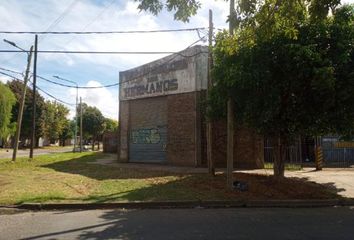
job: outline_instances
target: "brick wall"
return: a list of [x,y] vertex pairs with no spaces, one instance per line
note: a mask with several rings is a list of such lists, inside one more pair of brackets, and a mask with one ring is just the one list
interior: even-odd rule
[[130,100],[130,119],[129,123],[131,128],[137,128],[152,127],[166,125],[167,121],[166,116],[167,108],[166,101],[166,97],[156,97],[141,99],[134,100]]
[[198,158],[196,148],[197,148],[196,129],[197,124],[196,119],[196,102],[197,92],[189,93],[171,95],[168,96],[168,139],[167,154],[169,163],[173,165],[196,166]]
[[[157,124],[167,124],[167,144],[166,148],[167,154],[167,163],[173,165],[196,166],[201,158],[200,148],[199,144],[202,139],[196,137],[197,128],[200,128],[200,123],[196,119],[196,101],[198,96],[197,92],[171,95],[163,97],[158,97],[134,100],[120,102],[120,143],[119,158],[122,163],[128,161],[129,147],[129,132],[132,126],[144,126],[146,125],[145,121],[151,122],[152,120],[147,117],[150,116],[156,116],[153,122]],[[163,116],[158,112],[164,112],[167,111],[167,119],[163,119]],[[148,114],[152,112],[155,114]]]
[[[264,148],[263,137],[259,136],[253,130],[245,128],[236,129],[234,136],[235,145],[234,152],[234,168],[248,169],[263,168],[264,166]],[[226,121],[219,121],[213,124],[213,156],[217,167],[225,167],[226,165],[227,134],[227,128]]]
[[[202,100],[203,93],[196,92],[188,93],[170,95],[163,97],[150,98],[120,102],[120,142],[119,159],[122,163],[128,161],[129,145],[129,132],[132,121],[138,125],[144,121],[144,114],[131,113],[132,109],[136,112],[156,111],[167,110],[167,144],[166,148],[167,154],[167,164],[173,165],[190,166],[206,166],[206,150],[205,123],[202,116],[204,112],[201,112],[202,107],[198,106]],[[247,169],[258,168],[263,168],[264,160],[264,154],[263,137],[259,136],[253,130],[243,128],[235,130],[235,140],[236,146],[234,150],[234,167]],[[217,167],[226,167],[226,148],[227,144],[226,121],[220,121],[213,124],[213,155]],[[162,106],[156,109],[156,104],[152,104],[152,101]]]
[[121,162],[128,162],[128,158],[129,150],[128,145],[129,147],[129,101],[120,101],[119,106],[120,106],[119,123],[119,127],[118,156],[118,161]]
[[103,135],[103,152],[108,153],[117,153],[117,147],[118,137],[118,133],[116,132],[105,132]]
[[166,151],[167,145],[167,96],[162,96],[160,97],[153,97],[144,99],[130,100],[130,134],[132,134],[130,140],[129,153],[130,151],[129,160],[131,162],[147,162],[166,163],[167,161]]

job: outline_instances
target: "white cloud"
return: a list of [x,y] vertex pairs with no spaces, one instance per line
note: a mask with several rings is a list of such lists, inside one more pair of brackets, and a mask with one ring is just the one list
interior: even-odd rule
[[5,84],[9,81],[11,81],[11,78],[6,76],[0,76],[0,82],[5,83]]
[[344,4],[348,3],[351,4],[349,3],[353,4],[354,2],[354,0],[342,0],[341,3]]
[[[82,101],[90,106],[94,106],[98,108],[106,118],[107,117],[118,120],[118,97],[113,95],[109,89],[105,88],[98,88],[96,89],[79,89],[79,97],[82,96]],[[86,87],[98,87],[102,86],[102,84],[94,80],[92,80],[87,83]],[[69,94],[69,99],[76,99],[76,89],[70,89]],[[70,119],[75,115],[75,110],[73,107],[70,112]]]
[[[181,28],[208,27],[208,10],[213,9],[214,19],[214,26],[218,28],[227,28],[226,20],[229,13],[229,1],[217,0],[201,0],[202,6],[197,15],[191,18],[189,23],[174,22],[172,13],[163,12],[157,16],[144,12],[139,12],[136,1],[115,1],[111,6],[109,1],[95,1],[81,0],[76,3],[59,23],[51,31],[82,31],[133,30],[166,29]],[[107,35],[39,35],[39,50],[70,50],[93,51],[178,51],[183,49],[199,38],[196,32],[181,32],[177,33],[129,34]],[[80,85],[103,85],[118,81],[118,72],[132,68],[164,56],[165,55],[106,55],[40,54],[38,60],[38,75],[45,73],[48,77],[54,75],[62,75],[69,79],[74,79]],[[74,0],[63,0],[59,1],[51,0],[1,0],[0,11],[0,29],[14,31],[45,31],[70,5]],[[111,89],[101,89],[99,90],[84,90],[80,91],[84,101],[90,105],[98,107],[105,115],[116,119],[118,115],[118,94]],[[0,66],[23,71],[26,65],[26,54],[9,54],[1,53]],[[34,35],[12,35],[0,34],[0,38],[6,38],[27,49],[34,43]],[[57,88],[52,85],[48,85],[44,89],[61,99],[75,99],[75,90],[66,92],[62,89]],[[0,49],[14,49],[1,40]],[[354,3],[354,0],[343,0],[347,3]],[[71,116],[73,116],[74,108],[71,109]],[[89,79],[96,79],[93,81],[86,81]],[[4,78],[0,78],[2,82]]]
[[[215,12],[218,14],[225,9],[221,6],[227,6],[224,1],[207,0],[209,1],[203,1],[203,9],[199,10],[201,14],[192,18],[190,23],[185,25],[179,22],[173,21],[173,17],[171,13],[167,14],[162,14],[156,17],[147,12],[140,12],[137,8],[137,3],[131,1],[110,5],[96,5],[90,1],[79,1],[56,27],[51,30],[61,31],[80,30],[84,29],[88,31],[121,30],[143,30],[167,28],[207,26],[208,22],[207,13],[207,8],[216,8]],[[66,35],[50,35],[40,36],[40,49],[60,49],[88,51],[178,51],[183,49],[198,38],[197,33],[179,33],[108,35],[82,35],[78,36]],[[0,29],[19,30],[28,30],[43,31],[62,13],[71,2],[70,0],[60,1],[47,0],[45,1],[16,1],[5,0],[3,4],[3,8],[4,15],[0,17]],[[41,58],[46,61],[51,61],[66,65],[70,67],[82,61],[114,67],[118,67],[123,61],[125,66],[129,65],[136,66],[164,56],[162,55],[145,55],[141,56],[133,55],[97,55],[94,57],[91,55],[66,55],[42,54]],[[25,47],[33,44],[33,36],[21,35],[11,35],[11,39],[20,45]],[[224,14],[221,16],[215,17],[215,19],[222,17],[224,22]]]

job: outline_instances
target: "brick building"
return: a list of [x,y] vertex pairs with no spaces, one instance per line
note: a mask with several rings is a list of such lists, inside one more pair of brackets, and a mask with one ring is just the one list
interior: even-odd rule
[[103,145],[103,152],[106,153],[116,153],[118,145],[117,144],[118,133],[116,131],[114,132],[105,132],[103,135],[102,141]]
[[[207,84],[208,48],[203,46],[195,46],[179,53],[171,55],[150,63],[120,73],[120,97],[118,158],[120,162],[133,162],[156,163],[185,166],[206,166],[206,131],[203,105]],[[241,135],[236,132],[238,147],[235,151],[235,167],[255,168],[263,166],[263,140],[250,131],[240,130]],[[214,143],[213,150],[217,166],[223,166],[226,162],[226,124],[221,122],[215,124]]]

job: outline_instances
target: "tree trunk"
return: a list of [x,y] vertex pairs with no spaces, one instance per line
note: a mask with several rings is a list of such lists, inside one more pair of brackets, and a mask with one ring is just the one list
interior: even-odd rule
[[274,172],[274,176],[278,178],[282,178],[284,177],[285,167],[284,161],[286,149],[286,145],[284,143],[284,139],[283,139],[279,136],[272,138],[273,154],[274,164],[273,168]]
[[95,141],[94,137],[93,139],[92,137],[92,151],[94,151]]
[[35,148],[39,148],[39,143],[40,137],[36,137],[35,140]]
[[100,149],[100,141],[99,140],[97,141],[98,147],[98,152]]

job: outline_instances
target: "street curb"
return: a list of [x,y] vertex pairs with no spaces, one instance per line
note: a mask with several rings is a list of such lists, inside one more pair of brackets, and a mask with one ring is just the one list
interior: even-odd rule
[[107,203],[69,203],[65,204],[59,203],[48,204],[36,203],[26,203],[18,205],[6,206],[0,206],[0,208],[30,210],[34,211],[49,210],[83,210],[106,209],[177,209],[200,208],[310,208],[323,207],[346,206],[354,206],[354,199],[334,199],[332,200],[254,200],[244,201],[240,200],[236,201],[171,201],[149,202],[129,202]]
[[287,200],[285,201],[279,200],[261,201],[256,200],[252,201],[248,201],[247,206],[248,207],[259,208],[257,207],[264,208],[270,207],[281,208],[308,208],[323,207],[344,206],[344,203],[340,200]]

